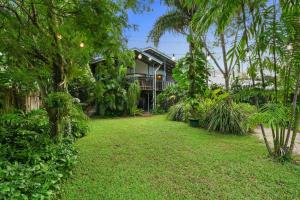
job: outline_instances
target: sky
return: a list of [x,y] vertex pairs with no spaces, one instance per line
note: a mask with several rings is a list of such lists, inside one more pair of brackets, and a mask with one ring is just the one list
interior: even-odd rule
[[[131,11],[128,11],[129,20],[129,24],[133,24],[138,26],[136,31],[132,29],[124,31],[128,41],[128,48],[145,48],[150,46],[154,48],[154,44],[150,42],[147,44],[147,37],[154,24],[157,19],[168,11],[168,8],[159,1],[161,0],[155,0],[150,6],[152,11],[148,12],[144,12],[139,14],[136,14]],[[176,58],[182,57],[187,53],[188,49],[188,44],[185,36],[178,34],[166,33],[161,39],[157,49],[172,57],[174,53]]]

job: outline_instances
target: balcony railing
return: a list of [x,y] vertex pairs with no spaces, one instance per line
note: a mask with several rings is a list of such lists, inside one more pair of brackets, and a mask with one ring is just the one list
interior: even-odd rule
[[[141,90],[147,91],[152,90],[154,90],[155,86],[154,85],[154,78],[152,77],[131,77],[130,76],[129,81],[133,82],[134,80],[138,80],[140,84]],[[165,90],[165,88],[169,86],[174,84],[176,82],[172,81],[156,80],[156,89],[157,91],[161,91]]]

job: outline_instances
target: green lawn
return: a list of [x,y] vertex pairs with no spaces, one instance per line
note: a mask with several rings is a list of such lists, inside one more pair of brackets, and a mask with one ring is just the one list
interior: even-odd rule
[[300,167],[290,164],[283,165],[272,161],[267,158],[265,148],[254,136],[235,136],[210,133],[204,130],[190,127],[184,123],[167,121],[164,116],[154,116],[154,117],[93,120],[90,123],[91,130],[89,135],[79,140],[76,144],[79,151],[79,160],[73,172],[73,176],[66,181],[63,186],[62,199],[76,200],[81,199],[85,200],[106,199],[138,200],[149,199],[153,200],[162,199],[276,199],[300,199]]

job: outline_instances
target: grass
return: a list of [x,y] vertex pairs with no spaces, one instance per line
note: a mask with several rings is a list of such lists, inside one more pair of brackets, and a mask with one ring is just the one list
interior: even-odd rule
[[190,127],[184,123],[167,121],[164,116],[153,116],[155,117],[94,120],[90,122],[91,133],[78,141],[76,145],[79,151],[79,160],[73,172],[73,176],[67,180],[63,187],[62,199],[75,200],[79,199],[90,200],[98,199],[127,200],[140,200],[147,199],[151,200],[180,199],[300,199],[300,167],[289,163],[282,164],[271,161],[266,156],[265,147],[253,136],[236,136],[211,133],[204,130]]

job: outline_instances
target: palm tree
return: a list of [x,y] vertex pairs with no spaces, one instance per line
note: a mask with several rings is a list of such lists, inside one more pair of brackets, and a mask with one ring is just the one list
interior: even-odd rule
[[221,65],[215,57],[213,53],[209,49],[205,42],[204,47],[209,55],[212,59],[216,66],[222,74],[224,78],[225,82],[225,88],[228,92],[229,88],[229,84],[230,76],[233,66],[228,64],[227,52],[226,45],[226,30],[227,26],[231,23],[233,14],[237,8],[238,4],[232,2],[230,3],[226,1],[219,1],[213,0],[208,2],[204,1],[197,0],[197,4],[199,8],[193,18],[192,25],[195,30],[197,34],[201,35],[205,33],[214,25],[216,26],[216,34],[219,38],[223,60],[223,69]]
[[167,32],[171,32],[186,35],[189,43],[189,53],[190,59],[189,74],[189,78],[191,81],[189,91],[190,96],[193,97],[195,92],[195,64],[194,60],[195,38],[194,33],[190,25],[190,24],[197,9],[196,5],[187,5],[185,1],[181,0],[164,0],[164,3],[172,9],[166,13],[159,18],[158,18],[148,36],[148,40],[154,42],[154,45],[157,46],[161,37]]
[[148,36],[148,40],[152,41],[157,46],[161,37],[167,32],[170,32],[182,34],[187,36],[192,33],[190,26],[193,16],[196,10],[196,7],[194,6],[190,8],[182,1],[180,0],[164,0],[164,3],[171,8],[168,12],[157,19],[153,27]]
[[[249,51],[250,46],[249,43],[249,33],[250,31],[247,25],[246,6],[251,10],[257,7],[265,2],[265,0],[261,1],[256,0],[252,1],[246,0],[220,0],[202,1],[198,0],[198,6],[202,9],[198,9],[195,15],[192,23],[195,30],[198,34],[202,34],[208,31],[213,25],[216,29],[216,34],[219,38],[220,42],[222,55],[223,59],[223,69],[218,61],[210,51],[206,45],[204,46],[209,55],[212,59],[216,66],[222,74],[224,78],[225,82],[225,89],[229,91],[229,80],[235,64],[239,63],[241,58],[240,54],[240,50]],[[235,23],[237,23],[236,34],[233,47],[231,49],[227,49],[226,40],[226,33],[229,27]],[[240,42],[238,39],[239,31],[243,32]],[[248,61],[251,67],[252,66],[252,62],[249,56]],[[236,61],[232,62],[235,57]]]

